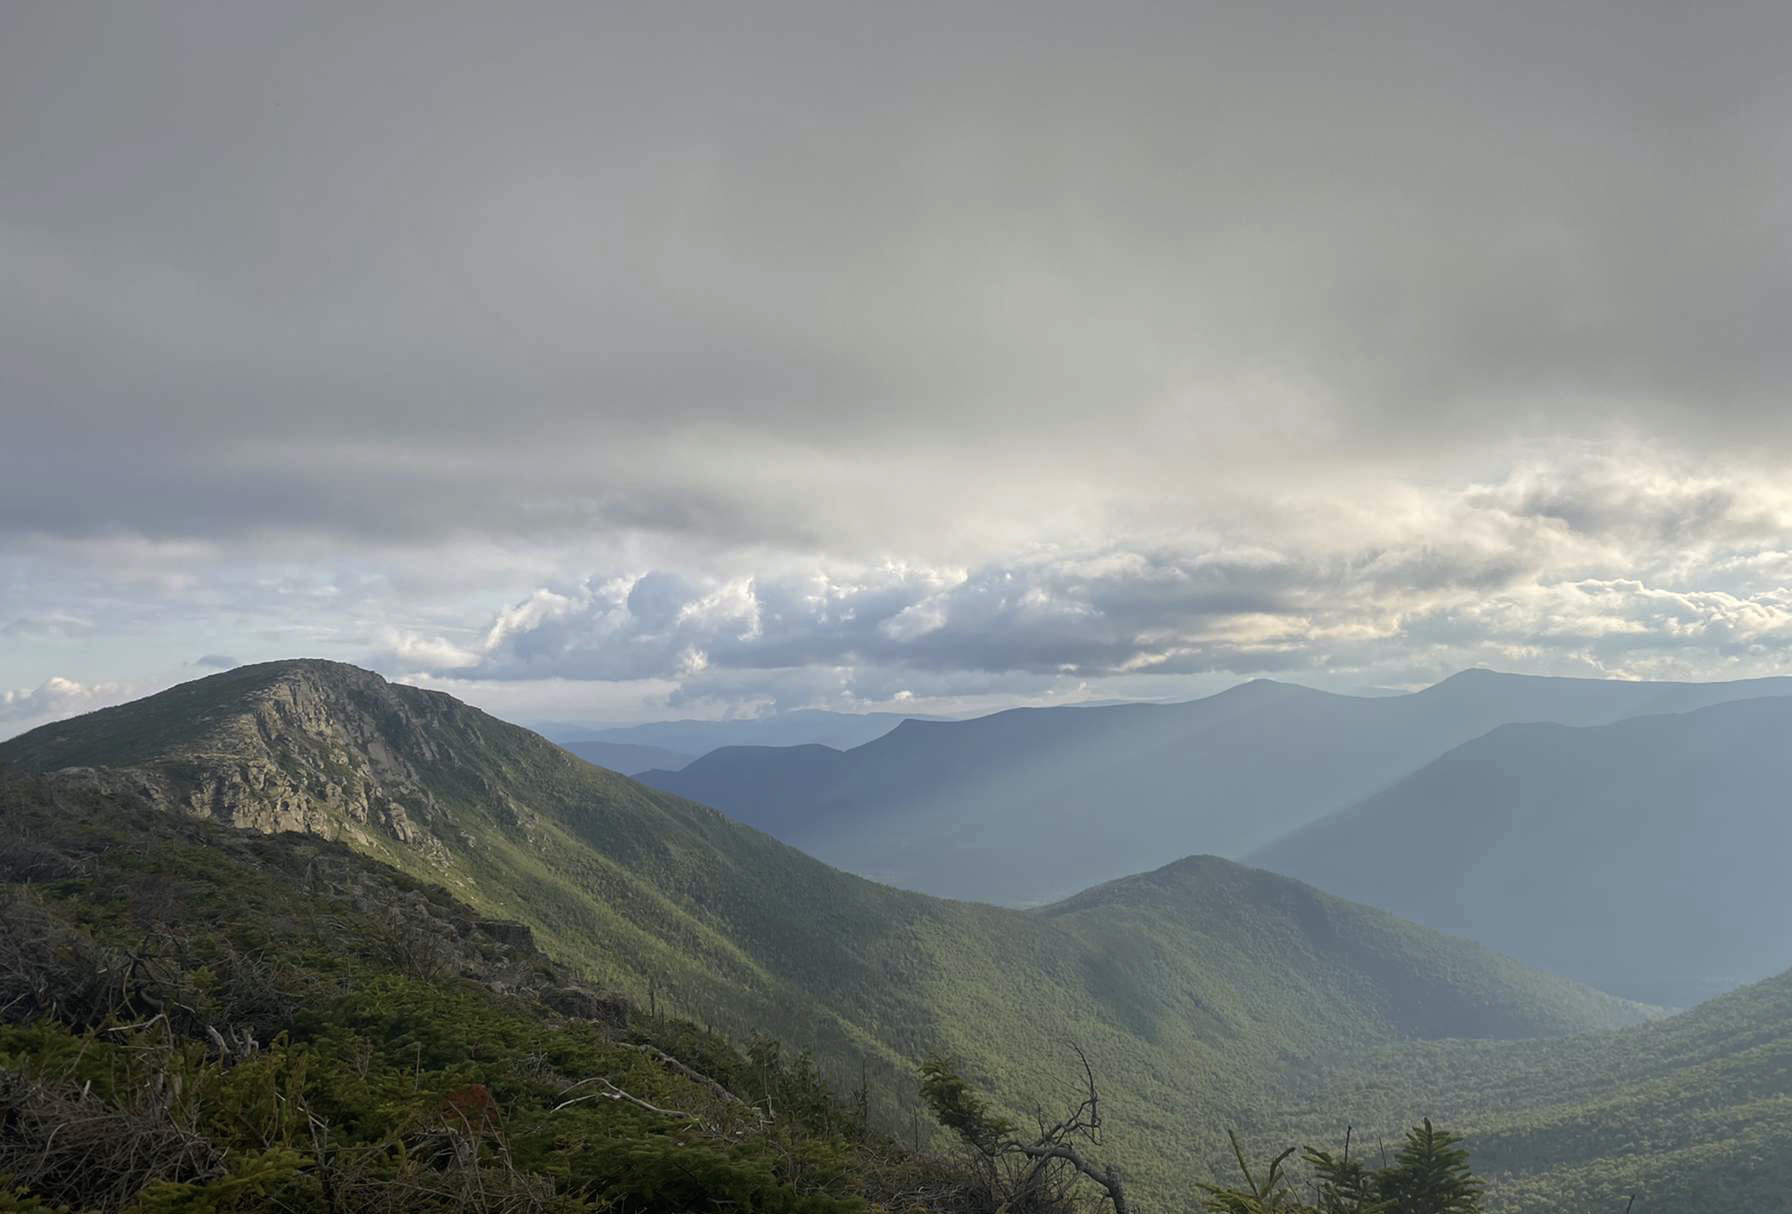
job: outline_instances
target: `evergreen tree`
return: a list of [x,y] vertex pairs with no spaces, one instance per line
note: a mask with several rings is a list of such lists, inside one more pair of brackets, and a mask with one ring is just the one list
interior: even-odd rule
[[1434,1128],[1428,1120],[1410,1130],[1393,1164],[1374,1170],[1351,1158],[1348,1134],[1342,1156],[1307,1146],[1301,1156],[1309,1171],[1312,1203],[1303,1200],[1295,1183],[1281,1170],[1293,1147],[1278,1156],[1260,1176],[1251,1170],[1233,1136],[1233,1151],[1245,1182],[1242,1187],[1203,1185],[1203,1209],[1213,1214],[1481,1214],[1481,1183],[1469,1171],[1468,1154],[1459,1135]]
[[1392,1205],[1377,1192],[1377,1174],[1369,1169],[1358,1159],[1351,1159],[1350,1134],[1347,1130],[1343,1154],[1339,1156],[1309,1146],[1303,1149],[1303,1159],[1312,1173],[1317,1200],[1314,1208],[1318,1214],[1388,1214]]
[[1481,1183],[1470,1173],[1468,1151],[1460,1145],[1462,1136],[1434,1128],[1427,1117],[1421,1126],[1410,1129],[1393,1165],[1374,1173],[1375,1192],[1388,1214],[1480,1214]]
[[1312,1208],[1301,1202],[1282,1170],[1284,1164],[1296,1150],[1291,1146],[1272,1161],[1260,1179],[1250,1168],[1235,1135],[1228,1131],[1234,1156],[1245,1181],[1244,1188],[1203,1184],[1203,1209],[1211,1214],[1312,1214]]

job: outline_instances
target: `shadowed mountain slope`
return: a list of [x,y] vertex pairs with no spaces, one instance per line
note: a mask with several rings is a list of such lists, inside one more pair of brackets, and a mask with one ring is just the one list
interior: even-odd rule
[[1785,882],[1786,855],[1792,854],[1792,698],[1774,697],[1718,705],[1683,714],[1642,717],[1599,727],[1508,726],[1468,743],[1386,790],[1253,854],[1252,862],[1439,929],[1459,933],[1549,970],[1649,1001],[1683,1006],[1792,965],[1792,894]]
[[723,748],[673,772],[642,772],[643,782],[712,805],[840,867],[901,886],[947,896],[1032,905],[1187,853],[1240,855],[1376,791],[1453,748],[1505,723],[1535,721],[1590,724],[1792,690],[1792,679],[1685,685],[1544,678],[1469,671],[1414,694],[1364,699],[1260,680],[1187,704],[1015,710],[959,722],[907,721],[880,739],[841,753],[822,748]]
[[[1217,1149],[1222,1127],[1257,1115],[1264,1091],[1292,1088],[1301,1059],[1406,1040],[1473,1034],[1513,1037],[1571,1032],[1638,1021],[1644,1009],[1288,881],[1210,858],[1188,861],[1039,912],[1020,912],[899,892],[834,870],[720,814],[588,765],[543,739],[436,693],[392,684],[352,667],[307,660],[241,668],[134,703],[45,727],[0,746],[0,758],[53,776],[57,782],[261,831],[295,829],[332,838],[444,886],[479,912],[529,923],[546,949],[605,984],[744,1036],[759,1030],[812,1046],[830,1066],[856,1069],[864,1059],[883,1115],[911,1098],[914,1060],[935,1048],[973,1061],[1004,1100],[1054,1089],[1066,1038],[1083,1042],[1115,1088],[1115,1115],[1188,1126],[1189,1141]],[[1185,1185],[1198,1154],[1173,1156],[1139,1142],[1128,1159],[1146,1185]]]

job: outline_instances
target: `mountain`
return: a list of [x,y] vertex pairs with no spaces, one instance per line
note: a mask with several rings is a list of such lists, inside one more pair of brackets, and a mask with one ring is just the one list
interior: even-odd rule
[[658,747],[683,755],[698,755],[726,746],[788,746],[818,744],[844,750],[874,740],[909,719],[939,719],[894,713],[846,713],[804,708],[761,717],[717,720],[677,720],[621,726],[604,726],[555,723],[540,730],[562,744],[587,741]]
[[628,775],[650,770],[678,770],[698,756],[694,753],[682,753],[655,746],[627,743],[585,740],[562,742],[563,748],[592,764]]
[[1206,852],[1235,857],[1379,790],[1453,748],[1506,723],[1540,721],[1588,725],[1792,690],[1788,678],[1713,684],[1643,683],[1504,675],[1477,669],[1408,695],[1353,698],[1262,679],[1186,704],[1012,710],[966,721],[907,721],[875,741],[843,751],[819,747],[721,749],[678,770],[641,773],[644,783],[711,805],[848,871],[937,895],[1033,905],[1178,855]]
[[1637,998],[1680,1006],[1792,966],[1792,900],[1784,881],[1785,857],[1791,853],[1792,698],[1775,696],[1593,727],[1505,726],[1455,750],[1381,792],[1251,855],[1251,862],[1446,931],[1462,934],[1535,965]]
[[1140,1137],[1121,1155],[1146,1192],[1185,1191],[1199,1160],[1220,1158],[1224,1127],[1258,1119],[1266,1092],[1291,1092],[1312,1060],[1337,1052],[1452,1036],[1533,1037],[1637,1023],[1648,1010],[1286,879],[1209,857],[1185,860],[1033,913],[930,898],[841,873],[719,813],[591,766],[537,736],[434,692],[394,685],[351,666],[301,660],[239,668],[126,705],[43,727],[0,745],[0,759],[43,774],[72,795],[120,798],[258,831],[297,830],[332,839],[441,887],[482,916],[528,924],[543,949],[599,984],[745,1039],[761,1031],[813,1049],[832,1074],[865,1074],[875,1114],[907,1123],[916,1060],[933,1050],[969,1060],[1010,1108],[1058,1086],[1068,1041],[1080,1042],[1111,1085],[1115,1122],[1178,1125],[1188,1153]]

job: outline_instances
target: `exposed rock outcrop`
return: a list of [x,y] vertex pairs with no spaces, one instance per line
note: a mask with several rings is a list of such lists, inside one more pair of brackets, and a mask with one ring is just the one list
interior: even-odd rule
[[[396,685],[352,666],[320,661],[296,661],[241,668],[164,694],[188,698],[211,691],[203,711],[180,714],[187,728],[177,734],[144,712],[156,699],[39,729],[6,745],[6,757],[61,781],[137,798],[161,808],[264,833],[295,831],[345,841],[378,851],[392,844],[440,860],[449,849],[476,845],[476,839],[443,804],[440,789],[451,786],[457,808],[474,807],[500,828],[527,830],[534,812],[458,759],[458,745],[479,746],[479,713],[437,693]],[[547,746],[549,761],[565,758]]]

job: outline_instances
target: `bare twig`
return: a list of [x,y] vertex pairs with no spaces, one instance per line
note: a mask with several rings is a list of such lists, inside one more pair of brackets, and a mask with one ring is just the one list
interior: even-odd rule
[[563,1090],[560,1095],[565,1096],[581,1087],[594,1083],[601,1084],[605,1090],[586,1094],[563,1101],[551,1110],[556,1112],[590,1099],[601,1098],[626,1101],[654,1114],[682,1118],[701,1123],[702,1119],[699,1115],[685,1111],[662,1108],[624,1091],[603,1076],[595,1076],[578,1082]]

